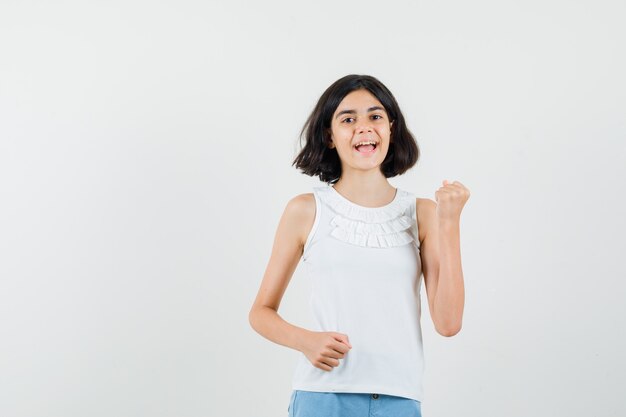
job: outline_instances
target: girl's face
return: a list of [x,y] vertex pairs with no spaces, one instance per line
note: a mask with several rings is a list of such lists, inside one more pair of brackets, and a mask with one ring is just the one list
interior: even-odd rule
[[[351,92],[341,101],[332,117],[330,130],[332,143],[330,147],[336,149],[341,160],[343,173],[348,167],[360,170],[367,170],[378,167],[384,161],[389,147],[392,124],[383,106],[374,95],[365,89],[359,89]],[[358,144],[367,142],[372,143],[357,147]]]

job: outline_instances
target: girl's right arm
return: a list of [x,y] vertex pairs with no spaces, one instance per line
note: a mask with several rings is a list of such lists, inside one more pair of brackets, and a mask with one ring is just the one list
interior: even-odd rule
[[315,367],[328,371],[333,369],[351,348],[347,335],[334,332],[315,332],[288,323],[277,313],[283,296],[302,255],[304,244],[314,222],[316,208],[313,193],[297,195],[288,202],[279,222],[270,259],[254,303],[249,313],[249,322],[253,329],[264,337],[278,344],[303,352]]
[[302,255],[306,233],[311,229],[315,215],[315,202],[313,194],[302,194],[293,198],[288,202],[280,219],[276,233],[270,258],[257,295],[249,314],[249,321],[253,329],[264,337],[278,344],[302,351],[301,343],[310,331],[306,329],[292,325],[281,318],[278,311],[283,296]]

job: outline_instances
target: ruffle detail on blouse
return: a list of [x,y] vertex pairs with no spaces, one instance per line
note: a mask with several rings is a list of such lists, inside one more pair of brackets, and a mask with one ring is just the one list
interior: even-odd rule
[[411,230],[413,223],[412,217],[406,214],[411,204],[411,194],[398,188],[397,194],[393,201],[386,206],[374,208],[363,207],[350,202],[329,186],[320,195],[325,202],[336,212],[331,221],[333,228],[330,234],[335,238],[344,242],[365,247],[389,248],[404,245],[415,240]]

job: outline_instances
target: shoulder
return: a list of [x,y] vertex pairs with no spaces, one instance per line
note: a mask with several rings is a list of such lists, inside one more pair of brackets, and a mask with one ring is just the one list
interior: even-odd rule
[[304,194],[299,194],[291,198],[287,203],[285,210],[290,212],[292,215],[305,217],[312,212],[315,215],[315,199],[313,193],[302,193]]
[[314,222],[316,211],[316,205],[314,193],[304,193],[292,197],[287,203],[283,215],[297,232],[303,245],[306,240],[306,237]]
[[421,243],[426,236],[436,216],[436,211],[437,203],[431,199],[425,198],[416,198],[416,214],[418,223],[419,239]]

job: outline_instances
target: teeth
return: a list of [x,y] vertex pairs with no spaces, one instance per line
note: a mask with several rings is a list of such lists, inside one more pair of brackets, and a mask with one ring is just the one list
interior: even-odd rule
[[371,144],[372,145],[376,145],[376,142],[372,141],[367,141],[369,142],[360,142],[355,145],[355,147],[357,147],[361,145]]

